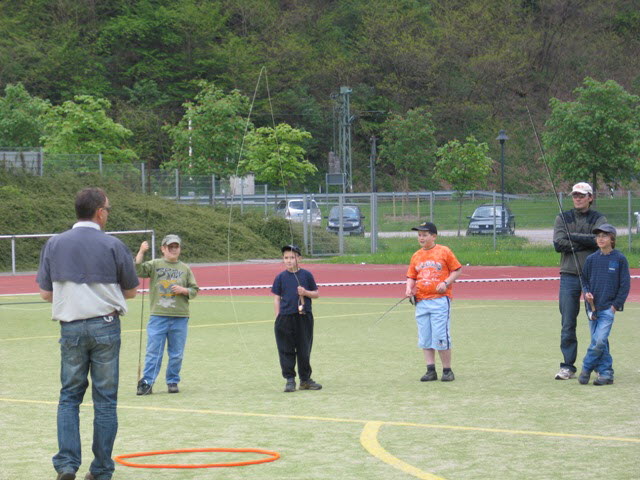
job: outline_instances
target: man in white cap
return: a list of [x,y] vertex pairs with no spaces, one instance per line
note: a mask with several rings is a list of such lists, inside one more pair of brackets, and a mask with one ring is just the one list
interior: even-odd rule
[[560,368],[554,379],[565,380],[575,378],[576,369],[577,347],[576,327],[580,306],[580,298],[582,293],[580,277],[582,268],[587,257],[598,250],[593,229],[607,222],[604,215],[590,208],[593,201],[593,188],[587,183],[581,182],[574,185],[571,192],[574,208],[563,212],[556,217],[554,228],[553,242],[555,250],[561,254],[560,273],[559,305],[561,316],[561,342],[560,346],[563,357]]

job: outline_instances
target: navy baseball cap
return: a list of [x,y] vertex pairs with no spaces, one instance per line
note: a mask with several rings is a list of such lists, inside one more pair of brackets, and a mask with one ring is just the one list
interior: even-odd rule
[[432,234],[437,235],[437,228],[435,224],[431,222],[424,222],[417,227],[413,227],[412,230],[415,231],[426,231]]
[[611,224],[605,223],[599,226],[594,228],[591,233],[597,234],[598,232],[609,233],[613,234],[614,236],[618,234],[615,228]]
[[299,255],[302,255],[299,247],[291,244],[292,245],[286,245],[281,248],[281,252],[283,253],[287,251],[291,251]]

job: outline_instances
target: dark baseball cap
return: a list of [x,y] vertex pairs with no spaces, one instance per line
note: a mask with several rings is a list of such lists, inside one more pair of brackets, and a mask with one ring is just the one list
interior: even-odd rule
[[597,234],[598,232],[609,233],[613,234],[614,236],[618,234],[615,228],[611,224],[605,223],[599,226],[594,228],[591,233]]
[[281,252],[284,253],[287,251],[291,251],[299,255],[302,255],[299,247],[291,244],[292,245],[286,245],[281,248]]
[[437,234],[437,228],[435,224],[431,222],[423,222],[417,227],[413,227],[412,230],[415,231],[426,231],[432,234],[438,235]]

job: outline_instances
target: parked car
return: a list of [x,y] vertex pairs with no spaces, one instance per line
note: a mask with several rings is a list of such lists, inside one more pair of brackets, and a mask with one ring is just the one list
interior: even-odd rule
[[[291,198],[293,199],[282,200],[277,203],[276,208],[276,214],[288,220],[295,222],[304,222],[304,200],[301,198]],[[320,226],[322,217],[321,211],[314,199],[308,199],[307,202],[306,220],[309,224]]]
[[[359,235],[363,236],[365,231],[363,220],[365,218],[358,206],[354,205],[344,205],[342,208],[343,233],[347,235]],[[340,223],[340,206],[334,206],[331,209],[328,217],[327,232],[339,233]]]
[[503,205],[484,204],[477,207],[472,215],[468,217],[469,221],[467,235],[482,234],[493,234],[494,224],[496,228],[496,234],[504,234],[515,235],[515,217],[508,206]]

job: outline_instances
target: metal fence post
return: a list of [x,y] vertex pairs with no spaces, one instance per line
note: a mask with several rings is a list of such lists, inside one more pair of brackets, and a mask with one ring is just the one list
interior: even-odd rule
[[632,205],[631,191],[629,189],[628,194],[628,252],[631,253],[632,245],[632,226],[631,219],[632,211],[631,213]]
[[497,249],[496,234],[497,223],[496,225],[496,193],[494,189],[493,194],[493,243],[494,251],[498,250]]
[[11,250],[12,270],[12,274],[15,275],[16,273],[16,262],[15,241],[15,237],[14,235],[11,239]]
[[433,218],[434,202],[434,193],[432,190],[430,193],[430,222],[434,223],[433,222]]
[[344,256],[344,233],[343,224],[344,210],[343,212],[344,204],[344,194],[339,194],[339,228],[338,232],[339,240],[339,254]]
[[371,246],[371,253],[373,254],[377,253],[378,243],[377,218],[377,195],[376,191],[371,193],[370,218],[371,230],[370,234]]
[[268,186],[266,183],[264,186],[264,201],[265,217],[269,216],[268,215]]
[[145,171],[145,163],[143,162],[141,162],[141,190],[144,195],[146,192],[146,187],[145,176],[146,178]]
[[100,152],[98,155],[99,170],[99,174],[102,175],[103,173],[103,162],[102,155]]
[[213,173],[211,176],[211,205],[214,206],[215,206],[216,200],[216,191],[215,176]]
[[178,169],[174,169],[175,179],[175,196],[177,201],[181,200],[180,199],[180,194],[179,189],[180,191],[179,184],[179,173]]

